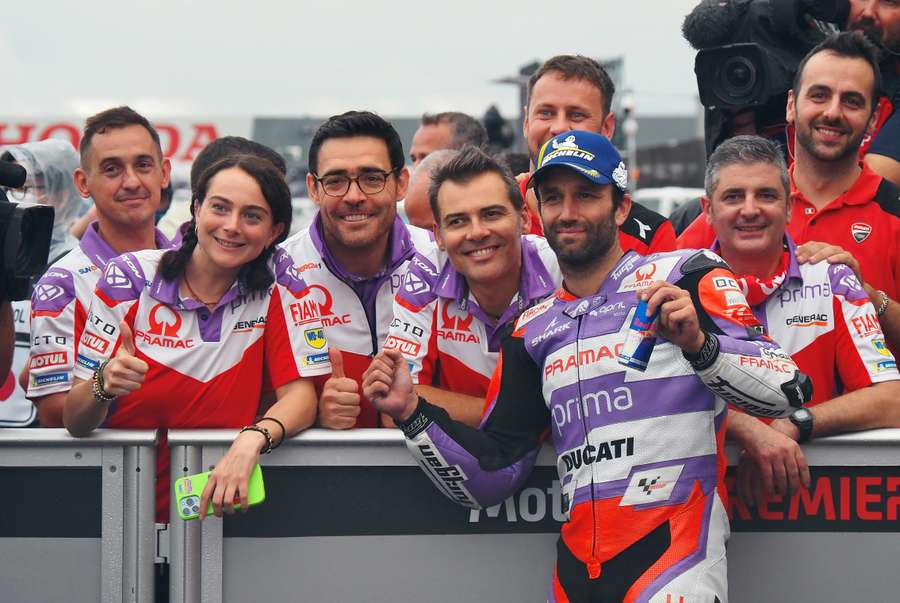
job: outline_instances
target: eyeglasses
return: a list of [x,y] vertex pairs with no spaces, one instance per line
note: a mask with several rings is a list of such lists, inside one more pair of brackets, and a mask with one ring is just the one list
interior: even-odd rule
[[351,182],[355,182],[361,191],[365,194],[373,195],[382,192],[385,188],[388,177],[397,170],[392,170],[387,172],[379,171],[367,171],[355,177],[351,177],[343,174],[337,174],[327,175],[321,178],[314,176],[315,180],[320,184],[327,195],[337,197],[343,197],[349,190]]

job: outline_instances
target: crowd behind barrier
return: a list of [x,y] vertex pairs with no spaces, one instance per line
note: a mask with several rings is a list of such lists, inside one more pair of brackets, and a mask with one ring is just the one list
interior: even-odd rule
[[[104,430],[78,440],[59,430],[28,431],[12,429],[0,431],[0,482],[11,499],[0,516],[0,576],[5,600],[29,602],[68,600],[152,602],[152,566],[155,553],[168,557],[171,569],[170,602],[258,600],[379,601],[541,600],[550,572],[561,513],[552,450],[543,449],[534,475],[521,491],[497,507],[473,511],[459,507],[440,496],[410,458],[399,432],[367,429],[342,433],[313,429],[286,442],[280,453],[263,458],[267,500],[247,513],[199,522],[183,522],[174,513],[166,537],[157,538],[152,517],[154,432]],[[800,602],[850,600],[893,601],[900,584],[895,565],[900,506],[900,429],[818,439],[804,446],[813,474],[813,487],[784,500],[774,499],[757,510],[744,506],[732,496],[732,535],[729,545],[730,600],[739,603],[764,600]],[[231,430],[185,430],[169,432],[174,478],[208,469],[232,442]]]

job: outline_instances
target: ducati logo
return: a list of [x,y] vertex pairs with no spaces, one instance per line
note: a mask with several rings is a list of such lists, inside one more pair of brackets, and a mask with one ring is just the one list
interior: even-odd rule
[[857,243],[861,243],[868,238],[872,231],[872,227],[865,223],[858,222],[851,225],[851,233],[853,238]]

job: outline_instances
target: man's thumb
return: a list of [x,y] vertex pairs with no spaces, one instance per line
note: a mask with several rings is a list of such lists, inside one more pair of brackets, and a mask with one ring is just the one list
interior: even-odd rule
[[135,348],[133,334],[129,326],[125,321],[121,321],[119,326],[121,334],[120,343],[120,350],[121,350],[131,355],[135,355]]
[[341,351],[335,348],[329,348],[329,357],[332,369],[332,376],[336,378],[345,378],[345,376]]

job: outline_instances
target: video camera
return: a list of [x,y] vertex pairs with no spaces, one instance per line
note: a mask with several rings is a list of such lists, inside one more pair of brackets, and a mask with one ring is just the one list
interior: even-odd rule
[[18,189],[24,186],[27,175],[23,167],[10,161],[0,158],[0,300],[18,301],[29,299],[32,279],[40,276],[46,270],[54,218],[54,209],[50,206],[27,203],[12,203],[6,195],[5,189]]
[[708,155],[723,140],[729,136],[729,117],[747,110],[755,110],[758,121],[783,120],[787,91],[791,88],[794,76],[801,60],[812,48],[845,23],[849,12],[849,0],[703,0],[687,17],[683,25],[684,37],[698,52],[694,63],[700,99],[706,110],[706,146]]

